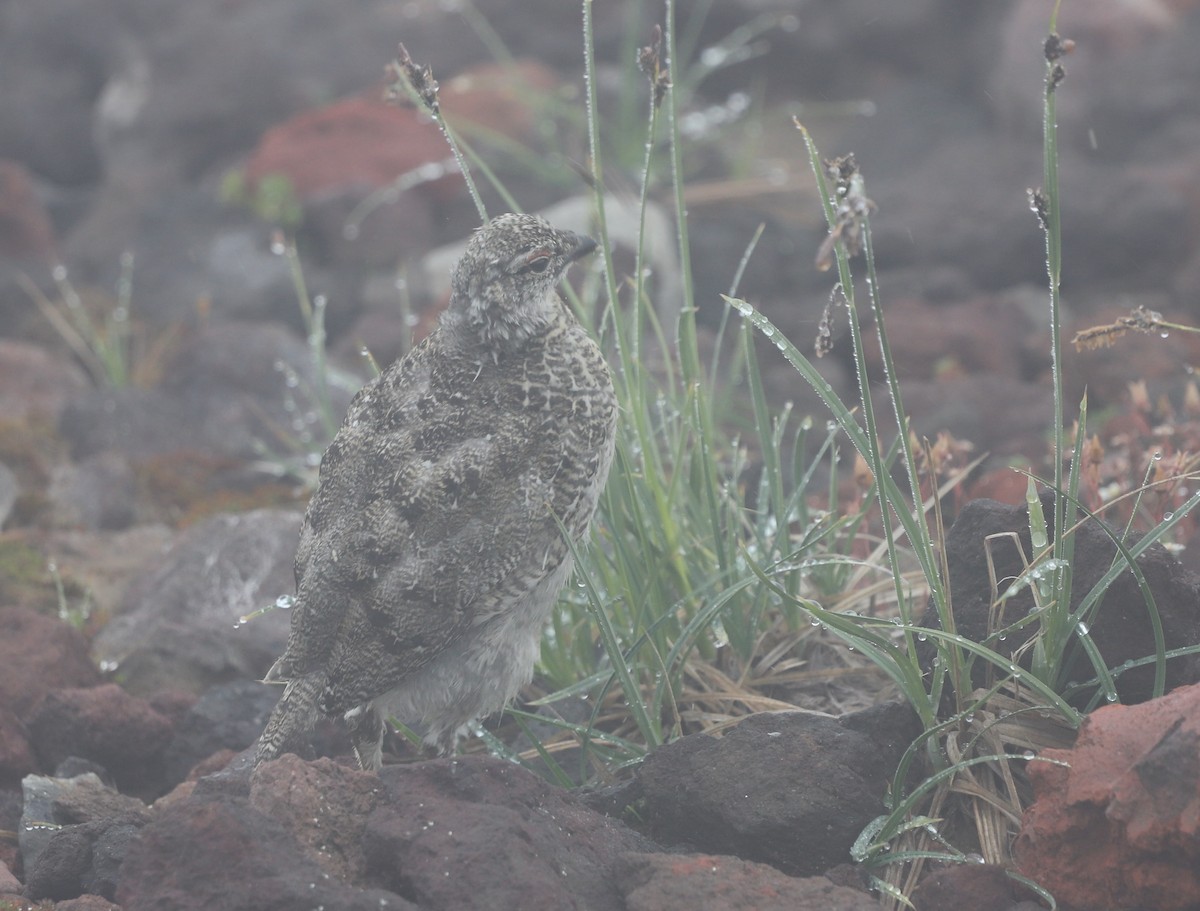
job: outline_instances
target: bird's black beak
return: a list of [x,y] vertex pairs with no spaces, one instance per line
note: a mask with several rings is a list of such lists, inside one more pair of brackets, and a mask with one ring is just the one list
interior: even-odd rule
[[596,250],[597,246],[597,242],[589,236],[576,234],[574,235],[576,243],[575,247],[568,256],[568,262],[574,262],[590,254]]

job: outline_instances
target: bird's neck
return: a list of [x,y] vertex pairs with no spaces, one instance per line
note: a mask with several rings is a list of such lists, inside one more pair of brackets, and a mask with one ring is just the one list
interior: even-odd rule
[[452,342],[465,348],[480,348],[502,354],[515,351],[546,335],[561,321],[564,314],[564,304],[552,289],[542,301],[521,308],[488,308],[472,302],[466,306],[455,306],[453,302],[440,318],[442,330]]

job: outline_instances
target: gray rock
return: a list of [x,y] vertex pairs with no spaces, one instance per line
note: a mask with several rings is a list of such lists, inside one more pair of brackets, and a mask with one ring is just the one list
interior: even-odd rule
[[53,505],[53,521],[57,526],[95,529],[124,529],[132,523],[135,511],[136,479],[128,460],[117,452],[102,452],[74,464],[61,464],[53,470],[47,495]]
[[89,382],[83,371],[71,361],[33,344],[10,339],[0,339],[0,421],[17,423],[35,417],[46,417],[55,421],[68,401],[89,388]]
[[110,773],[121,788],[150,798],[161,793],[161,757],[171,735],[171,722],[144,699],[130,694],[116,684],[109,683],[97,687],[57,689],[47,694],[28,722],[30,739],[38,756],[46,767],[55,767],[73,755],[97,763]]
[[[124,911],[200,911],[219,908],[231,911],[257,911],[323,907],[348,911],[415,911],[416,905],[378,883],[352,883],[331,874],[320,856],[296,841],[304,831],[292,829],[290,815],[277,816],[253,806],[245,797],[230,792],[205,790],[198,786],[191,796],[168,803],[142,832],[131,848],[122,867],[117,899]],[[351,825],[346,835],[354,840],[355,817],[340,799],[348,795],[341,778],[355,776],[368,786],[365,791],[381,791],[375,778],[329,764],[311,782],[324,790],[317,805]],[[302,821],[309,832],[326,832],[310,815]],[[305,785],[299,798],[307,805],[315,794]],[[331,852],[340,852],[342,840],[331,841]],[[286,757],[273,765],[284,766],[295,758]]]
[[15,475],[6,465],[0,462],[0,527],[6,522],[20,492],[20,485]]
[[798,712],[764,713],[747,717],[719,739],[701,734],[688,736],[651,752],[637,770],[644,794],[643,816],[657,839],[768,863],[794,876],[817,875],[848,859],[851,844],[870,820],[885,812],[881,797],[903,751],[921,730],[915,715],[907,706],[891,705],[836,719]]
[[108,451],[114,451],[135,458],[144,458],[196,447],[198,438],[194,425],[173,398],[157,388],[120,387],[92,389],[73,397],[62,410],[58,425],[59,433],[67,441],[73,457],[79,460]]
[[235,629],[238,619],[293,591],[292,566],[301,518],[298,513],[276,510],[260,510],[244,514],[218,516],[188,529],[162,560],[130,585],[121,614],[98,635],[92,647],[95,657],[109,667],[118,667],[124,684],[132,693],[151,694],[176,688],[199,694],[215,684],[237,678],[260,677],[284,645],[290,623],[287,612],[275,610]]

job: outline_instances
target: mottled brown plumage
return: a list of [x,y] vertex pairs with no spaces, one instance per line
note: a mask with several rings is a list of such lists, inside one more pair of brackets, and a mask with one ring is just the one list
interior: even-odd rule
[[543,625],[572,566],[562,527],[578,542],[584,537],[612,459],[617,406],[608,370],[599,349],[554,290],[570,263],[595,249],[594,242],[527,215],[503,215],[477,231],[454,271],[450,304],[433,333],[358,394],[321,464],[319,483],[304,520],[296,561],[297,590],[288,645],[265,679],[288,685],[257,746],[257,761],[273,758],[298,741],[321,712],[345,720],[362,767],[378,768],[385,717],[425,724],[427,742],[449,753],[466,722],[502,707],[531,676]]

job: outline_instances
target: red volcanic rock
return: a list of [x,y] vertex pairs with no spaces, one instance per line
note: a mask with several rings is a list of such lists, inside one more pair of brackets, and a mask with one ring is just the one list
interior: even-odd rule
[[56,258],[56,244],[50,219],[36,192],[29,172],[20,163],[0,159],[0,259],[28,259],[47,263]]
[[[897,373],[901,379],[953,380],[965,373],[982,373],[1017,380],[1022,378],[1025,350],[1035,325],[1015,294],[976,297],[961,301],[935,303],[911,297],[889,300],[886,305],[886,332]],[[877,337],[872,331],[864,340],[871,369],[882,369]]]
[[157,786],[150,771],[158,765],[172,732],[171,723],[144,700],[128,693],[116,684],[105,684],[97,687],[54,690],[47,694],[28,722],[30,737],[37,754],[47,768],[53,768],[69,757],[78,757],[98,763],[111,773],[123,788],[138,793],[153,793]]
[[1070,767],[1033,762],[1028,770],[1038,799],[1027,811],[1015,849],[1020,871],[1053,892],[1061,907],[1106,911],[1138,907],[1172,911],[1200,907],[1200,685],[1192,685],[1141,705],[1103,707],[1086,719],[1073,750],[1046,750],[1043,757],[1068,762]]
[[516,139],[529,137],[535,129],[540,101],[558,87],[559,79],[553,72],[533,61],[523,61],[510,66],[494,64],[478,66],[445,82],[439,95],[440,104],[452,124],[461,124],[468,129],[478,127]]
[[437,127],[413,109],[396,107],[370,97],[352,97],[302,113],[268,130],[246,165],[245,177],[252,187],[267,176],[284,175],[300,198],[353,186],[375,189],[388,185],[398,177],[426,163],[444,160],[450,154]]
[[1032,891],[1012,878],[1003,867],[997,865],[965,863],[934,871],[923,878],[911,896],[916,908],[925,911],[1013,911],[1018,902],[1031,901],[1036,897]]
[[[397,178],[426,164],[446,161],[451,152],[438,127],[425,114],[413,108],[390,105],[377,96],[355,96],[302,113],[268,130],[246,165],[245,176],[251,187],[268,175],[285,175],[300,198],[352,188],[377,189],[392,184]],[[540,92],[554,84],[554,76],[536,64],[522,64],[511,71],[496,67],[482,67],[446,82],[438,99],[452,124],[478,126],[516,138],[533,127],[534,111],[529,101],[532,92]],[[454,174],[432,182],[439,198],[458,193],[462,180]]]
[[[309,255],[327,263],[372,268],[393,268],[397,258],[416,255],[429,248],[438,229],[447,219],[447,205],[465,198],[463,179],[451,161],[451,149],[439,128],[422,109],[384,103],[378,89],[299,114],[267,131],[244,167],[247,198],[258,212],[268,178],[284,178],[294,198],[285,202],[299,206]],[[542,110],[539,103],[558,82],[554,74],[535,64],[519,64],[512,67],[481,67],[444,82],[438,100],[452,126],[471,142],[501,135],[523,146],[536,147],[539,134],[535,126]],[[389,187],[392,191],[363,208],[371,194]]]
[[878,902],[867,893],[834,883],[822,876],[791,877],[768,865],[729,856],[699,854],[679,855],[629,853],[621,857],[615,870],[628,911],[724,911],[729,908],[744,911],[868,911],[879,908]]
[[87,641],[81,633],[65,623],[23,608],[0,609],[0,703],[24,722],[49,690],[62,687],[94,685],[100,681],[100,674],[89,659]]
[[19,422],[35,416],[56,420],[70,399],[90,386],[88,379],[76,365],[34,344],[12,339],[0,339],[0,422]]
[[26,775],[37,770],[36,760],[24,726],[14,713],[5,706],[0,705],[0,787],[13,787]]

